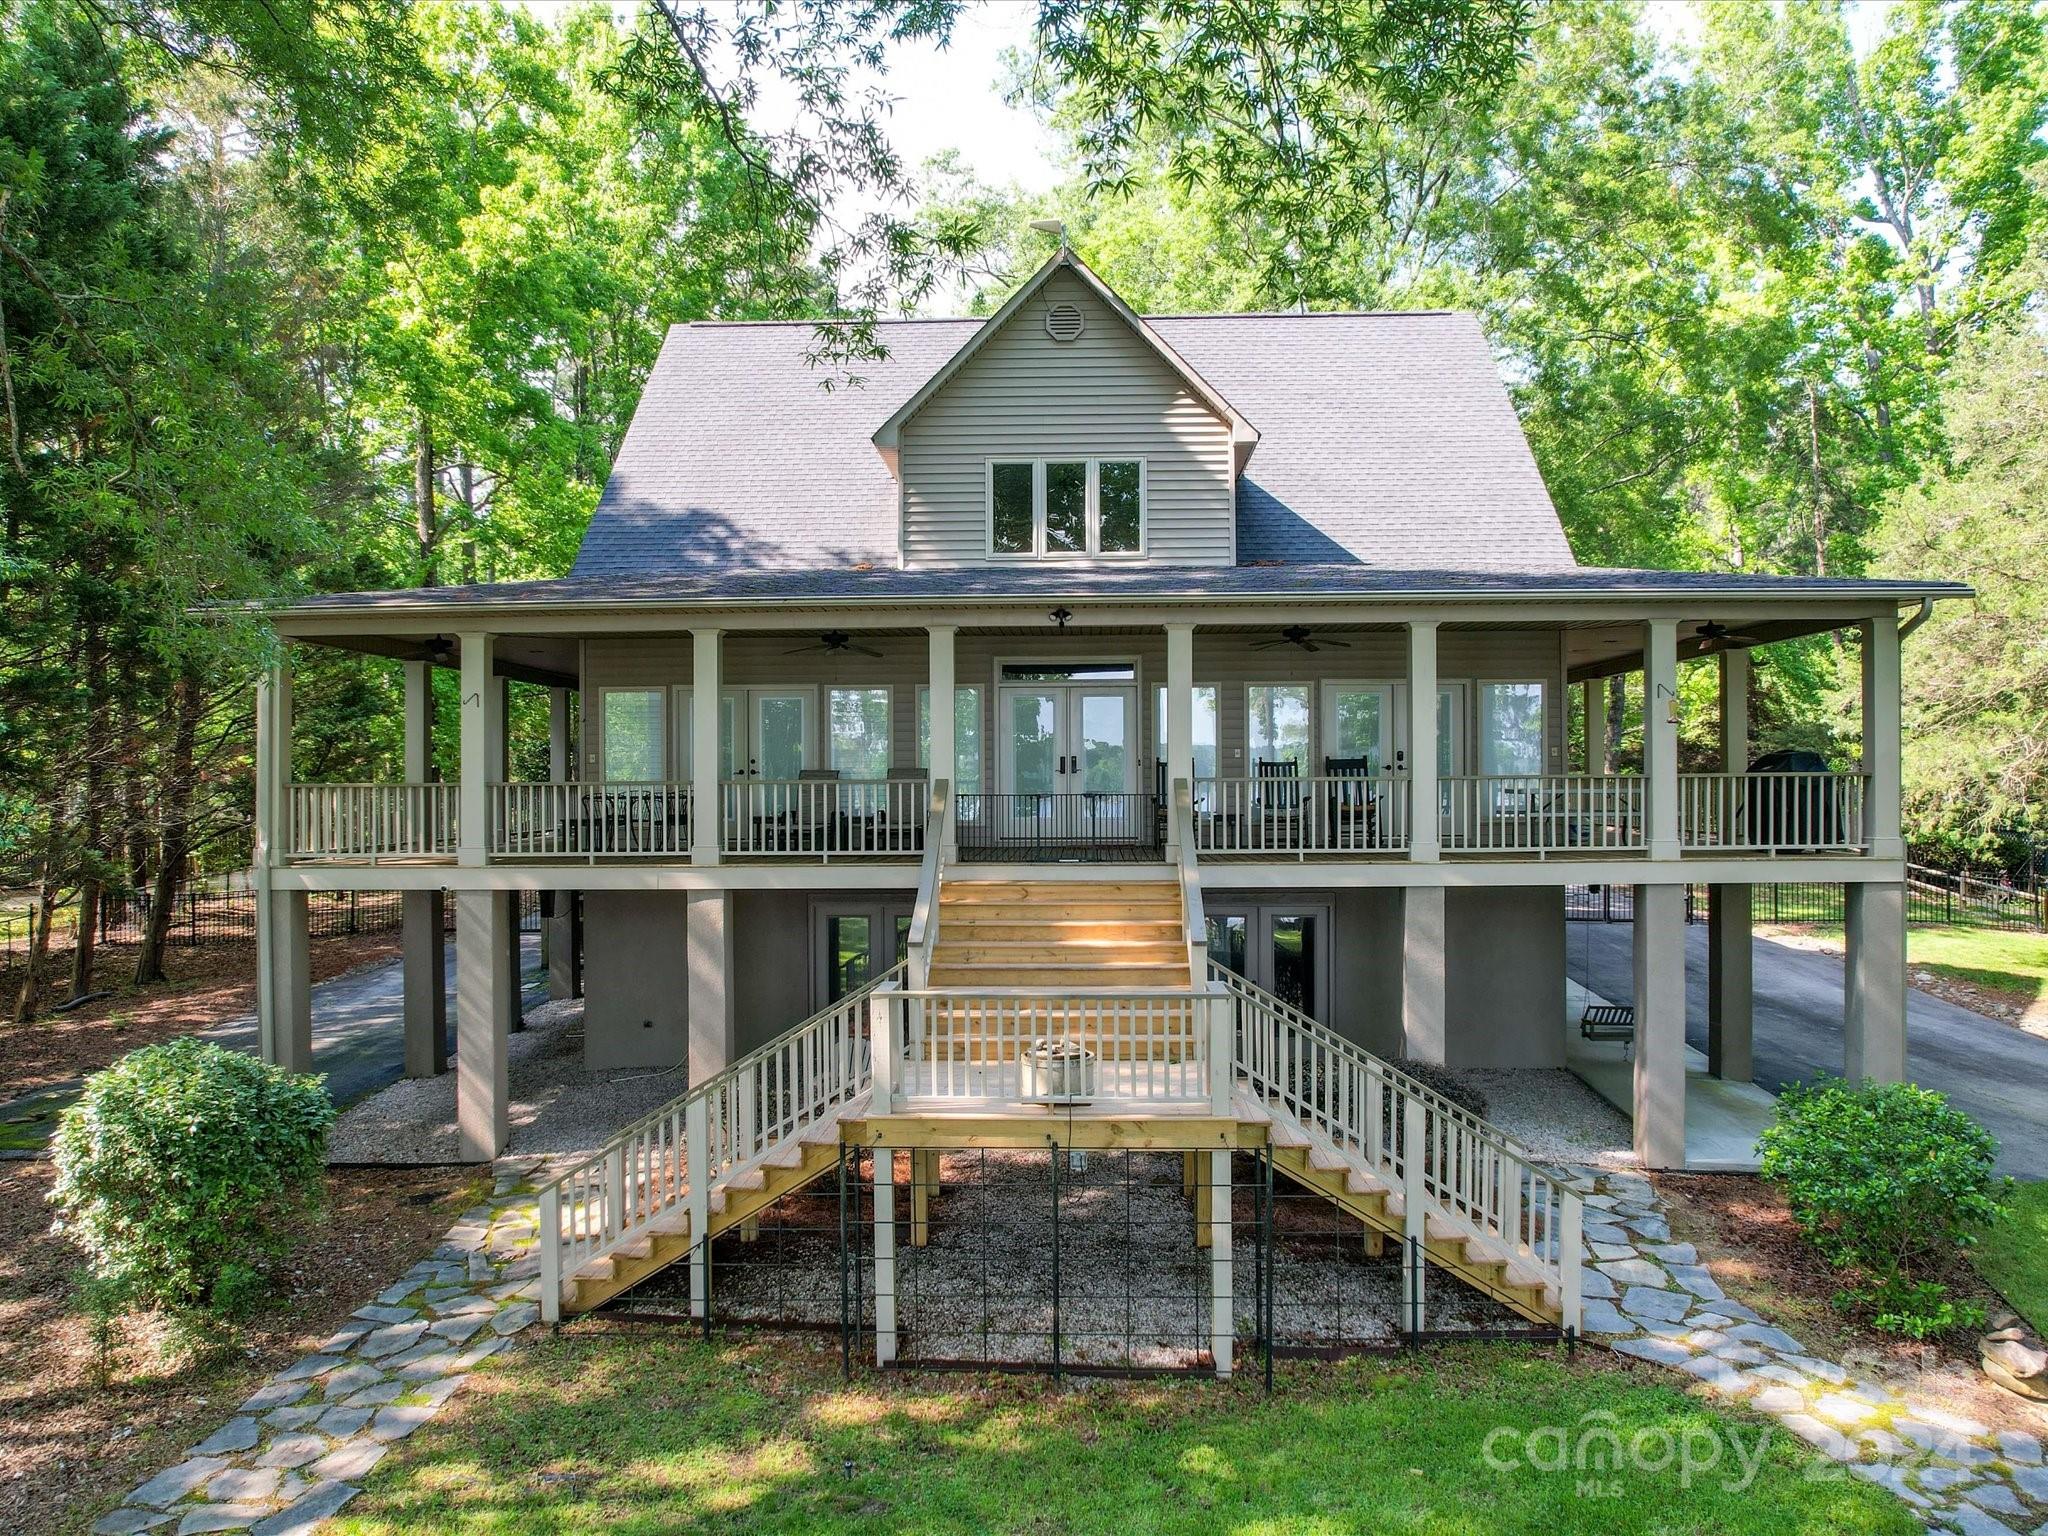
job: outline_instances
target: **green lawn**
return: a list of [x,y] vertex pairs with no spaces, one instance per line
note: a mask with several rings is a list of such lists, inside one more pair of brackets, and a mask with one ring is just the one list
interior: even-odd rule
[[2030,1182],[2017,1186],[2013,1218],[1994,1229],[1972,1254],[1977,1269],[2039,1331],[2048,1332],[2048,1182]]
[[[1825,1464],[1765,1420],[1724,1414],[1596,1351],[1569,1366],[1555,1352],[1476,1345],[1417,1358],[1287,1365],[1271,1400],[1248,1381],[1095,1382],[1060,1388],[1043,1378],[859,1373],[840,1383],[836,1341],[757,1338],[703,1342],[685,1331],[602,1325],[534,1343],[482,1371],[446,1417],[399,1446],[334,1530],[347,1536],[409,1533],[904,1532],[1337,1533],[1730,1533],[1915,1532],[1904,1505]],[[1539,1462],[1580,1443],[1589,1425],[1611,1427],[1659,1467],[1605,1472],[1532,1468],[1527,1431],[1555,1426],[1532,1450]],[[1669,1446],[1689,1434],[1696,1467],[1713,1447],[1720,1463],[1682,1478]],[[1753,1482],[1742,1485],[1728,1431],[1755,1465],[1761,1434],[1770,1437]]]
[[[1961,926],[1914,926],[1908,929],[1908,960],[1913,967],[1973,984],[2021,1007],[2048,1002],[2048,935]],[[1843,939],[1840,923],[1801,925],[1812,935],[1838,944]]]

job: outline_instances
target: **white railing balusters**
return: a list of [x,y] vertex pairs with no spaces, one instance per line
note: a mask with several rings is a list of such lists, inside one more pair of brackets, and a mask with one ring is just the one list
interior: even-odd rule
[[1204,853],[1268,852],[1305,857],[1311,854],[1368,854],[1404,851],[1408,845],[1409,791],[1406,776],[1385,774],[1300,777],[1199,778],[1192,785],[1193,833],[1197,850]]
[[1641,851],[1647,847],[1645,779],[1635,775],[1531,774],[1527,775],[1452,775],[1440,779],[1442,845],[1446,851],[1545,853],[1557,851]]
[[1680,841],[1683,848],[1696,851],[1753,852],[1863,851],[1868,846],[1865,822],[1866,776],[1859,772],[1772,772],[1735,774],[1688,774],[1680,776]]
[[822,779],[780,780],[754,779],[730,780],[722,785],[721,849],[733,856],[804,854],[829,859],[843,857],[912,857],[923,852],[930,787],[926,779],[863,780]]
[[457,846],[458,786],[439,782],[363,784],[295,783],[289,786],[286,833],[289,858],[427,858],[452,856]]
[[689,856],[692,795],[689,783],[656,781],[560,782],[514,781],[489,785],[490,851],[494,856],[521,859],[632,857],[684,860]]

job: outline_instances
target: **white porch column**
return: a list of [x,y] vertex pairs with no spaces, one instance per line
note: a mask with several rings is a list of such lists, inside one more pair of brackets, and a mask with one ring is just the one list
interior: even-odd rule
[[[438,1075],[447,1069],[446,1030],[447,1007],[444,893],[438,890],[406,890],[401,898],[404,1057],[406,1077],[420,1078]],[[407,661],[404,665],[404,781],[421,785],[433,780],[432,728],[434,712],[431,663]]]
[[1901,828],[1902,756],[1900,641],[1896,613],[1887,611],[1862,625],[1862,689],[1863,767],[1866,774],[1866,824],[1870,853],[1873,858],[1904,859],[1905,851]]
[[1180,857],[1177,814],[1174,805],[1175,785],[1185,779],[1193,789],[1194,774],[1193,727],[1193,650],[1194,628],[1193,624],[1169,624],[1165,626],[1166,656],[1164,740],[1156,746],[1165,771],[1163,775],[1166,797],[1166,859],[1172,863]]
[[688,891],[685,896],[687,981],[688,1085],[695,1087],[722,1072],[733,1058],[732,992],[730,982],[733,955],[732,898],[730,891]]
[[1882,1083],[1903,1082],[1907,1076],[1906,1021],[1906,909],[1904,884],[1897,882],[1849,884],[1845,886],[1845,1042],[1844,1077],[1853,1084],[1866,1079]]
[[1637,885],[1634,895],[1634,979],[1636,1034],[1633,1104],[1634,1151],[1647,1169],[1682,1169],[1686,1159],[1685,970],[1684,886],[1676,884]]
[[1446,1061],[1447,1029],[1445,997],[1447,966],[1446,892],[1442,886],[1409,887],[1402,892],[1403,933],[1402,990],[1403,1055],[1405,1059],[1441,1064]]
[[263,1059],[299,1073],[311,1069],[311,1051],[307,897],[304,891],[278,890],[274,882],[274,868],[288,861],[291,846],[290,809],[292,714],[292,676],[287,652],[259,677],[256,703],[255,818],[252,867],[257,933],[257,1003],[259,1048]]
[[459,863],[464,866],[480,866],[488,862],[491,783],[504,772],[504,694],[494,674],[495,636],[468,631],[460,636],[461,695],[460,710],[461,769],[459,812]]
[[1208,1206],[1211,1225],[1207,1243],[1211,1269],[1211,1346],[1216,1376],[1226,1380],[1232,1375],[1235,1326],[1234,1301],[1232,1199],[1232,1156],[1228,1149],[1209,1151],[1200,1172],[1210,1183]]
[[[1752,895],[1749,884],[1710,886],[1708,922],[1708,1057],[1711,1076],[1746,1083],[1754,1079]],[[1751,657],[1746,649],[1730,649],[1719,656],[1722,768],[1725,773],[1741,774],[1749,757],[1748,696]]]
[[1431,862],[1440,859],[1440,834],[1437,739],[1438,717],[1438,621],[1411,621],[1407,626],[1409,828],[1411,860]]
[[691,856],[692,864],[713,865],[720,861],[720,833],[723,823],[720,776],[720,727],[722,680],[722,630],[692,629],[692,760],[689,766],[692,787]]
[[511,972],[506,934],[512,923],[512,892],[464,889],[457,894],[457,1103],[462,1159],[471,1162],[489,1161],[504,1152],[509,1134],[509,1027],[504,997],[508,989],[516,993],[517,979]]
[[[956,627],[939,625],[928,627],[929,766],[928,785],[944,780],[953,794],[958,794],[955,649]],[[946,817],[946,836],[940,852],[949,863],[956,857],[956,850],[950,845],[957,819],[956,809]]]
[[[548,976],[550,998],[560,999],[576,996],[580,991],[579,961],[576,950],[575,891],[551,890],[543,893],[543,954]],[[570,728],[570,689],[553,687],[549,692],[549,780],[559,785],[579,776],[575,772],[577,755]]]
[[1676,859],[1680,856],[1676,709],[1677,701],[1676,619],[1651,619],[1645,623],[1643,733],[1648,855],[1653,859]]
[[567,688],[549,688],[549,780],[554,783],[568,782],[571,776],[570,692]]
[[1607,727],[1607,679],[1587,679],[1581,686],[1583,709],[1585,746],[1585,771],[1591,775],[1604,775],[1610,772]]

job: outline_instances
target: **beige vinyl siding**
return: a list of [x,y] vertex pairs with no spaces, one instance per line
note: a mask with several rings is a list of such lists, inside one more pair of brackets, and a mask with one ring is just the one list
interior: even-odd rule
[[[1059,272],[962,366],[902,428],[900,458],[903,554],[911,566],[979,563],[988,560],[986,465],[991,458],[1141,458],[1147,465],[1146,560],[1157,563],[1229,564],[1234,561],[1234,472],[1230,428],[1088,287],[1069,272]],[[1044,312],[1054,303],[1071,303],[1082,309],[1086,328],[1078,340],[1057,344],[1044,331]],[[1130,563],[1127,557],[1104,557],[1103,563]]]

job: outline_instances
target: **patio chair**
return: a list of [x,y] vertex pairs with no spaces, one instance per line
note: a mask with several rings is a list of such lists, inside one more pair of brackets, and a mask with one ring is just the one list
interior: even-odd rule
[[1328,828],[1334,841],[1348,847],[1372,847],[1377,845],[1377,800],[1371,781],[1371,760],[1369,756],[1325,758],[1324,776],[1337,781],[1330,785],[1328,799]]
[[1293,846],[1299,841],[1302,795],[1299,764],[1292,759],[1272,760],[1256,760],[1255,771],[1259,786],[1256,805],[1256,829],[1258,840],[1266,846]]

